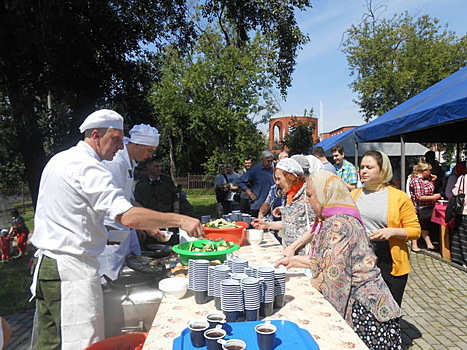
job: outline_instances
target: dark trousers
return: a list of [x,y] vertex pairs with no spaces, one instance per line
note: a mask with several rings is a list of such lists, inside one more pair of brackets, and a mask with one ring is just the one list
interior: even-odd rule
[[39,327],[38,350],[53,350],[61,348],[61,283],[56,260],[44,256],[40,265],[36,292],[37,308]]
[[250,199],[248,198],[242,198],[241,196],[239,203],[239,208],[242,214],[243,213],[249,213],[250,211]]
[[390,273],[391,270],[385,265],[381,266],[381,268],[379,263],[377,267],[380,267],[382,276],[388,287],[393,297],[400,307],[401,306],[404,292],[408,279],[408,274],[403,275],[399,276],[395,276]]

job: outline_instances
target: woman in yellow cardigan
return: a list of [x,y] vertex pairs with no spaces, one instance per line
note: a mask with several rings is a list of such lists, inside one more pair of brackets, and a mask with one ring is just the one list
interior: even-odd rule
[[378,260],[377,265],[380,269],[383,277],[397,303],[401,304],[410,269],[409,254],[406,241],[417,239],[421,235],[421,230],[413,203],[406,193],[389,185],[393,175],[389,158],[383,152],[375,151],[369,151],[364,154],[361,162],[360,171],[361,182],[365,185],[363,189],[356,189],[352,191],[352,195],[361,214],[367,232]]

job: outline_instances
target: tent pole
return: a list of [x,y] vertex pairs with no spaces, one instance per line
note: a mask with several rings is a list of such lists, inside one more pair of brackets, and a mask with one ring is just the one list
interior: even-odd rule
[[405,162],[405,144],[403,134],[400,135],[401,156],[401,162],[400,166],[401,176],[401,190],[405,192],[406,184],[406,178],[405,173],[406,175]]
[[355,152],[354,155],[354,159],[355,163],[354,163],[357,170],[359,169],[358,160],[358,143],[354,140],[355,147],[354,152]]

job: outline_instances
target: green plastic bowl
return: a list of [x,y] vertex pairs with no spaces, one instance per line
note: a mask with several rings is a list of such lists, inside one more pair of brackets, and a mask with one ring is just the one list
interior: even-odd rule
[[220,251],[206,252],[196,252],[190,251],[190,245],[193,247],[203,247],[205,243],[210,243],[218,246],[221,242],[215,242],[208,240],[199,240],[197,241],[187,242],[173,246],[172,249],[175,252],[179,254],[181,263],[184,265],[188,265],[189,259],[198,259],[215,260],[219,260],[223,263],[226,259],[226,255],[240,248],[239,244],[232,243],[234,247],[224,250]]

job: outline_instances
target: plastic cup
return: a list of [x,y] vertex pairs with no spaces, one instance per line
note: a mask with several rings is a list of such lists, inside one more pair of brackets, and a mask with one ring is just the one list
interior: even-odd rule
[[270,350],[274,349],[275,340],[275,336],[277,329],[274,325],[267,321],[265,323],[255,326],[255,330],[257,335],[257,340],[258,346],[260,350]]
[[227,335],[226,331],[222,329],[222,325],[219,325],[214,328],[206,330],[204,333],[205,340],[206,342],[206,346],[207,350],[222,350],[222,345],[216,340],[222,339]]
[[197,348],[206,346],[206,341],[204,336],[204,332],[209,328],[209,323],[205,321],[201,321],[199,322],[194,322],[189,324],[190,333],[190,337],[193,347]]

